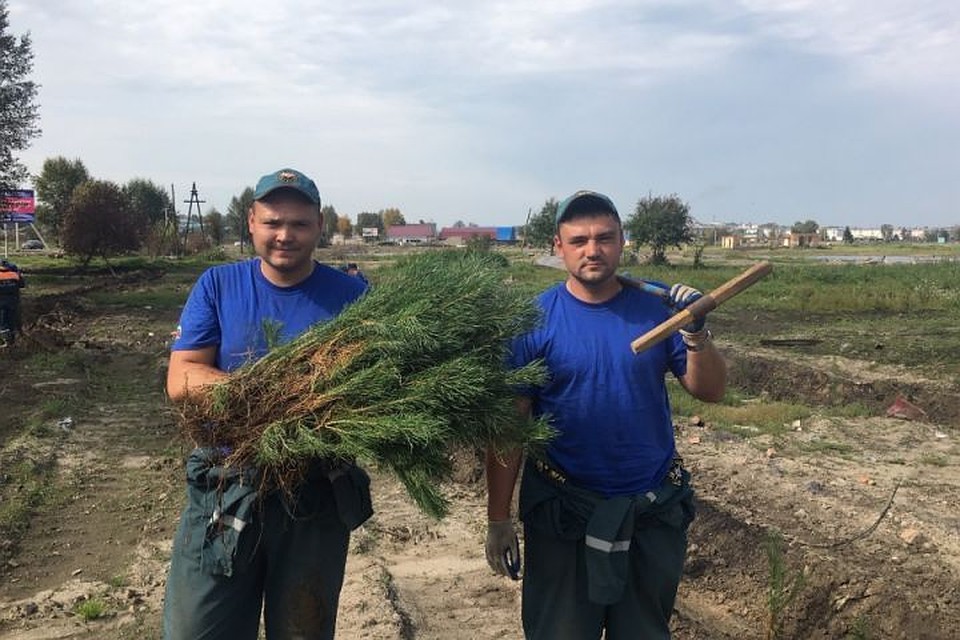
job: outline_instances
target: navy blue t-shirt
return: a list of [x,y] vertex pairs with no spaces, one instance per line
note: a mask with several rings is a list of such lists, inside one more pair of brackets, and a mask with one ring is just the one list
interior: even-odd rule
[[630,348],[631,342],[669,317],[669,310],[661,299],[634,287],[626,287],[611,300],[598,304],[585,303],[571,295],[563,282],[539,295],[538,302],[544,313],[543,325],[513,342],[510,364],[516,368],[542,357],[551,375],[545,386],[521,391],[531,396],[534,415],[548,414],[559,435],[549,444],[547,455],[578,486],[608,496],[642,493],[659,486],[670,466],[675,450],[671,412],[664,379],[668,370],[678,377],[686,373],[686,349],[678,334],[637,355]]
[[215,366],[224,371],[232,371],[248,361],[255,360],[266,354],[270,346],[290,341],[305,331],[313,324],[331,319],[365,292],[366,283],[328,266],[316,263],[312,275],[293,287],[280,287],[270,282],[262,275],[260,258],[213,267],[203,273],[191,291],[181,316],[173,351],[197,349],[217,345]]

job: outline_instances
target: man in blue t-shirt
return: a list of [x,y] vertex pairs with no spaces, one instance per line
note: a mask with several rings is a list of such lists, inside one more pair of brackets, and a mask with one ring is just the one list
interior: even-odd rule
[[[330,469],[320,460],[291,498],[279,491],[257,492],[256,470],[222,467],[223,450],[214,444],[192,451],[187,462],[188,498],[174,542],[164,608],[164,637],[169,640],[257,638],[262,609],[268,638],[333,638],[350,530],[369,514],[369,478],[356,467]],[[316,323],[331,319],[364,293],[366,284],[312,258],[322,231],[321,199],[315,182],[297,170],[282,169],[262,177],[257,184],[247,222],[257,258],[206,270],[196,283],[183,310],[170,357],[166,391],[174,401],[205,392],[243,364],[261,357],[272,347],[291,340]],[[344,495],[359,502],[344,505]]]
[[[630,343],[700,296],[700,292],[686,285],[657,288],[635,286],[616,275],[624,243],[620,217],[610,198],[596,192],[578,191],[558,205],[554,246],[568,273],[567,280],[538,296],[544,323],[512,343],[511,364],[518,367],[542,358],[551,375],[540,387],[519,390],[518,407],[524,414],[547,415],[558,434],[542,456],[526,460],[518,501],[525,542],[522,600],[523,627],[527,640],[612,640],[668,638],[670,618],[686,552],[686,530],[693,517],[692,488],[676,452],[665,375],[671,372],[691,395],[703,401],[720,401],[726,389],[726,366],[701,318],[649,350],[634,355]],[[487,559],[494,572],[519,578],[519,545],[511,515],[512,494],[521,465],[521,453],[489,451],[487,456],[488,516]]]

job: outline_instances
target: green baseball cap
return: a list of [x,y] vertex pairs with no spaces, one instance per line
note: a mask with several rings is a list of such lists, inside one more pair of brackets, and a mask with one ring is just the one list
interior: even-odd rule
[[319,206],[321,202],[319,191],[313,180],[297,170],[289,168],[285,168],[261,177],[257,183],[254,193],[254,200],[259,200],[278,189],[286,188],[296,190],[306,197],[309,201]]
[[577,214],[601,212],[610,213],[619,223],[620,219],[617,209],[610,198],[600,193],[588,190],[579,190],[561,202],[557,208],[556,219],[557,226]]

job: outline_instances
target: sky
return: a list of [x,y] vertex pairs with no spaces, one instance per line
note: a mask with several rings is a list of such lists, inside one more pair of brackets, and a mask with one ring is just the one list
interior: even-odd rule
[[230,200],[265,173],[292,166],[315,178],[324,201],[344,216],[396,206],[410,223],[520,225],[549,198],[561,199],[584,187],[608,194],[626,217],[645,195],[678,195],[698,222],[781,223],[812,219],[822,226],[951,226],[960,224],[960,5],[956,0],[468,0],[442,3],[408,0],[274,1],[246,0],[7,0],[11,34],[31,33],[42,133],[19,157],[35,175],[48,157],[80,158],[94,177],[119,182],[145,177],[175,192],[182,214],[193,182],[206,209],[225,211]]

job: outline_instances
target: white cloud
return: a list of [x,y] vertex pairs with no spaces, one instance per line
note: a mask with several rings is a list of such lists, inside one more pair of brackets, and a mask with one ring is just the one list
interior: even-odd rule
[[[946,213],[957,191],[934,183],[935,167],[956,166],[958,82],[960,5],[951,0],[892,1],[656,0],[495,0],[441,4],[402,0],[345,0],[316,2],[236,0],[93,0],[8,0],[13,31],[32,31],[44,134],[24,156],[34,170],[51,154],[82,158],[94,175],[123,182],[136,175],[186,187],[195,179],[217,207],[265,170],[290,163],[315,172],[331,202],[347,214],[391,205],[414,209],[413,218],[484,220],[481,211],[506,212],[490,223],[520,222],[528,207],[583,185],[607,190],[626,203],[652,189],[697,194],[700,216],[748,209],[766,211],[803,204],[796,192],[826,207],[832,200],[851,210],[862,200],[864,212],[893,205],[871,197],[862,180],[842,194],[847,176],[886,174],[878,159],[896,154],[899,185],[924,193]],[[814,175],[799,189],[796,176]],[[908,133],[922,122],[922,136]]]
[[792,41],[813,52],[833,56],[846,61],[864,74],[865,79],[888,88],[909,90],[921,85],[941,88],[954,95],[960,87],[960,3],[942,0],[835,0],[830,2],[817,0],[739,0],[742,5],[756,14],[764,28],[777,37]]

